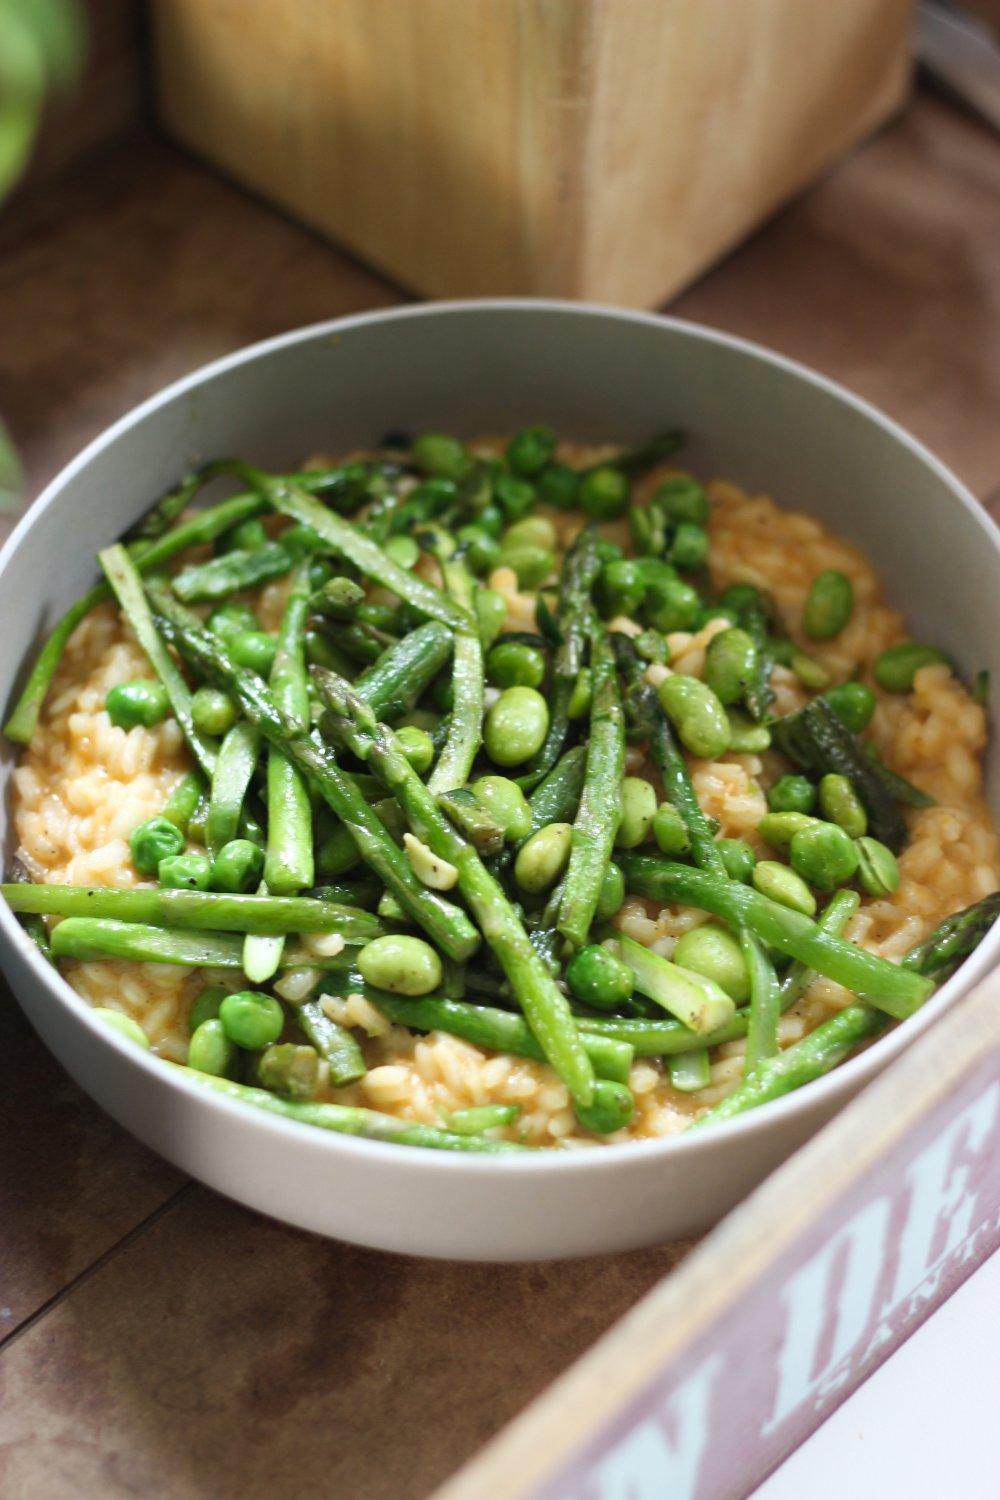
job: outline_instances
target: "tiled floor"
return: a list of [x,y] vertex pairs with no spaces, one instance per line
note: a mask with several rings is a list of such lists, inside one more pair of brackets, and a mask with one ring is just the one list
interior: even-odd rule
[[[464,1459],[676,1262],[684,1246],[571,1265],[487,1269],[408,1261],[327,1242],[270,1223],[189,1184],[130,1139],[74,1088],[44,1051],[4,992],[0,1018],[4,1079],[0,1109],[0,1494],[19,1497],[336,1495],[417,1500]],[[243,343],[298,324],[402,299],[394,288],[167,147],[140,138],[103,152],[68,179],[8,208],[0,225],[0,405],[26,460],[33,494],[99,429],[170,379]],[[841,379],[906,424],[1000,510],[1000,448],[995,421],[1000,387],[1000,152],[986,129],[926,96],[674,304],[669,310],[759,340]]]

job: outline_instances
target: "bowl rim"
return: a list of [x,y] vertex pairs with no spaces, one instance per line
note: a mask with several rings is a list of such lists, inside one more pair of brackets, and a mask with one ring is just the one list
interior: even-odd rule
[[[360,1161],[407,1163],[427,1171],[487,1170],[507,1175],[612,1170],[666,1156],[668,1160],[707,1152],[738,1137],[751,1138],[842,1098],[838,1108],[939,1019],[1000,958],[1000,922],[995,925],[976,951],[919,1011],[819,1080],[704,1132],[685,1130],[667,1136],[615,1143],[612,1149],[543,1150],[496,1155],[426,1150],[323,1130],[257,1110],[184,1077],[183,1070],[135,1046],[102,1022],[59,972],[46,962],[5,902],[0,902],[0,944],[18,949],[39,986],[69,1014],[148,1077],[246,1125],[322,1151],[356,1155]],[[934,474],[955,502],[965,509],[1000,562],[1000,530],[964,483],[918,439],[874,404],[812,368],[758,343],[691,320],[599,303],[547,298],[501,297],[431,301],[376,309],[312,323],[251,343],[196,368],[137,404],[101,432],[58,472],[20,519],[0,550],[0,578],[14,559],[23,540],[42,515],[59,502],[67,485],[139,422],[176,400],[237,368],[282,351],[374,324],[486,313],[594,318],[660,329],[771,365],[849,408],[885,432]]]

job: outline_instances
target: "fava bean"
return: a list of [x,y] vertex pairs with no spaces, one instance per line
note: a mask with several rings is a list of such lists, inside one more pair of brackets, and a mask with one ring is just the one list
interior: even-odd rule
[[357,966],[366,983],[391,993],[412,996],[426,995],[440,985],[442,978],[442,963],[435,949],[421,939],[405,935],[392,934],[377,938],[363,947],[358,953]]
[[486,530],[481,523],[462,526],[455,533],[456,542],[464,549],[464,558],[468,568],[475,574],[480,575],[490,572],[500,564],[501,548],[499,541]]
[[853,841],[844,829],[833,823],[817,822],[813,827],[802,829],[793,836],[788,850],[793,869],[806,881],[824,891],[831,891],[851,880],[858,867],[860,857]]
[[552,522],[546,517],[538,515],[531,515],[511,525],[506,531],[502,539],[502,544],[505,551],[523,547],[536,547],[554,551],[557,544],[556,530]]
[[851,838],[856,839],[865,834],[867,827],[867,813],[849,778],[842,774],[829,773],[822,777],[819,784],[819,802],[822,813],[828,821],[841,827]]
[[609,921],[620,909],[625,899],[625,884],[623,872],[616,863],[610,861],[602,881],[595,911],[595,921],[600,922]]
[[410,450],[410,457],[415,467],[425,474],[442,477],[457,481],[466,477],[472,469],[474,461],[463,444],[452,436],[437,432],[426,432],[415,439]]
[[589,712],[592,695],[592,677],[590,668],[585,667],[580,669],[575,680],[572,693],[566,708],[567,717],[571,722],[580,719]]
[[857,880],[863,890],[871,896],[882,897],[896,893],[900,884],[900,873],[896,857],[886,845],[871,837],[865,835],[856,841],[858,860]]
[[532,818],[531,809],[522,790],[514,780],[494,775],[486,775],[476,780],[470,787],[474,797],[491,815],[503,830],[505,838],[512,841],[519,841],[528,837],[532,828]]
[[205,986],[192,1003],[188,1013],[187,1024],[189,1034],[192,1035],[204,1021],[217,1018],[222,1001],[229,992],[220,986]]
[[542,547],[522,545],[510,548],[502,547],[500,561],[501,565],[511,568],[516,575],[519,588],[530,590],[538,588],[553,572],[555,565],[555,555],[553,551]]
[[725,838],[717,841],[716,846],[721,857],[727,875],[731,879],[744,883],[750,883],[756,862],[756,856],[752,847],[746,842],[739,839]]
[[791,652],[790,667],[798,679],[804,686],[813,691],[820,691],[829,686],[831,679],[830,673],[815,659],[797,650]]
[[410,764],[421,776],[432,766],[435,755],[434,741],[426,731],[414,725],[403,725],[396,730],[396,740]]
[[712,689],[698,679],[681,674],[675,674],[663,681],[658,690],[659,700],[667,716],[675,727],[682,742],[694,755],[708,759],[718,756],[728,748],[730,734],[729,725],[725,710]]
[[894,693],[904,693],[912,691],[916,672],[927,665],[942,664],[951,665],[947,656],[937,648],[908,641],[893,646],[884,651],[876,658],[873,670],[877,682],[884,690]]
[[225,1077],[231,1071],[236,1055],[234,1044],[226,1034],[221,1019],[216,1017],[203,1021],[192,1034],[189,1044],[187,1063],[189,1067],[210,1076]]
[[150,1043],[147,1035],[139,1023],[126,1014],[108,1007],[93,1007],[93,1014],[118,1033],[144,1050],[149,1050]]
[[486,668],[490,680],[501,688],[523,686],[538,688],[544,679],[546,667],[546,655],[541,649],[521,641],[502,638],[494,644],[487,655]]
[[816,900],[805,881],[793,870],[779,862],[766,860],[757,862],[752,875],[752,883],[756,890],[773,901],[809,916],[813,916],[817,908]]
[[484,742],[487,754],[496,765],[511,766],[523,763],[537,753],[545,739],[549,722],[549,710],[545,698],[535,689],[524,685],[505,689],[488,713],[484,729]]
[[533,894],[538,894],[554,885],[564,871],[568,862],[572,843],[572,825],[563,821],[546,825],[529,837],[518,852],[514,865],[514,877],[521,889]]
[[635,848],[645,841],[653,825],[657,809],[657,794],[651,782],[639,777],[627,776],[621,781],[620,798],[620,819],[615,839],[615,845],[620,848]]
[[507,599],[499,591],[485,587],[479,587],[474,596],[474,609],[479,636],[484,646],[489,646],[503,628],[507,612]]
[[663,802],[657,809],[652,823],[653,837],[661,852],[671,857],[684,856],[690,849],[690,837],[687,826],[677,808],[668,802]]
[[848,577],[838,570],[830,569],[822,572],[813,580],[804,607],[802,621],[803,630],[811,639],[822,641],[831,639],[840,633],[850,620],[854,603],[853,585]]
[[731,705],[741,702],[757,668],[758,653],[756,645],[749,633],[738,627],[732,627],[713,636],[706,649],[704,669],[704,680],[723,704]]
[[758,832],[770,844],[775,847],[787,847],[796,833],[817,823],[817,819],[804,813],[791,811],[765,814],[758,823]]

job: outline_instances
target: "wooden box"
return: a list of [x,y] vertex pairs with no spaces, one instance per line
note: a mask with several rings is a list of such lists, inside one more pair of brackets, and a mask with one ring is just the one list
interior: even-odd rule
[[160,115],[170,134],[407,286],[429,295],[527,294],[585,298],[630,305],[655,305],[684,285],[900,105],[907,83],[909,0],[401,0],[153,0]]

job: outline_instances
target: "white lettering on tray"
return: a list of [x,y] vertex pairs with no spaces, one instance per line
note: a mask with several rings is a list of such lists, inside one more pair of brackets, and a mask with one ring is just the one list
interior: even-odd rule
[[[643,1419],[618,1444],[601,1458],[591,1476],[601,1500],[688,1500],[693,1495],[710,1432],[709,1417],[713,1384],[722,1362],[720,1355],[711,1355],[671,1395],[660,1414]],[[667,1424],[673,1428],[675,1439],[671,1440]]]

